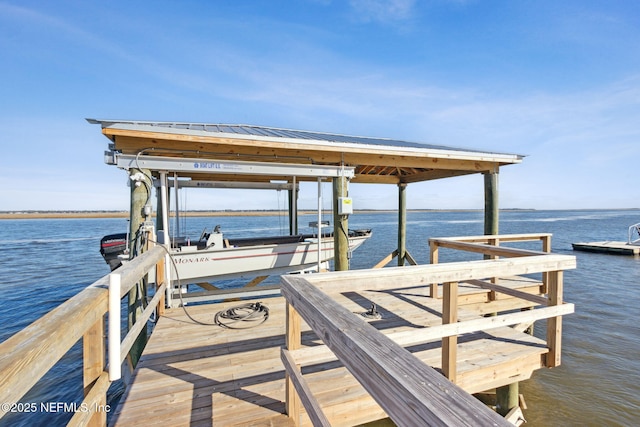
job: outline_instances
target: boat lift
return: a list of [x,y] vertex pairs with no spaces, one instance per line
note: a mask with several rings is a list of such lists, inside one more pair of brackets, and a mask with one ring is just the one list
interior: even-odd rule
[[[124,170],[136,169],[140,170],[145,169],[158,172],[159,178],[155,184],[159,191],[162,214],[162,233],[158,235],[158,241],[167,248],[166,263],[170,266],[170,251],[168,190],[172,186],[177,190],[182,187],[207,188],[291,189],[297,190],[297,178],[316,178],[318,184],[317,197],[317,221],[318,271],[321,271],[322,235],[322,180],[326,178],[336,178],[343,177],[350,181],[355,175],[355,168],[342,165],[338,166],[306,164],[243,161],[223,160],[206,160],[194,158],[176,158],[161,156],[139,155],[130,155],[122,154],[113,150],[105,152],[105,162]],[[187,180],[178,180],[178,173],[187,174],[205,174],[209,173],[255,176],[279,176],[292,178],[292,183],[227,182],[223,181]],[[171,283],[171,268],[166,268],[165,272],[167,283]],[[170,287],[167,287],[167,303],[171,305],[172,296]],[[170,174],[174,175],[173,180],[169,179]],[[297,209],[294,202],[294,216]],[[176,217],[176,225],[180,218]]]

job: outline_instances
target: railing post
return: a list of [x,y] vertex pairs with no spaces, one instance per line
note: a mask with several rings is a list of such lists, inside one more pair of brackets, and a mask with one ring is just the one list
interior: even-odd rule
[[405,266],[406,246],[406,193],[407,183],[400,183],[398,186],[398,195],[399,199],[398,210],[398,258],[398,266]]
[[[458,301],[458,282],[447,282],[443,284],[443,299],[442,324],[452,324],[458,322],[458,315],[457,311]],[[457,354],[457,336],[444,337],[442,343],[442,369],[445,376],[451,381],[455,383],[457,379],[457,368],[456,364]]]
[[[433,264],[438,264],[439,259],[439,250],[437,242],[429,240],[430,252],[430,264],[435,265]],[[434,299],[438,297],[438,283],[430,283],[429,297],[434,298]]]
[[[156,292],[166,280],[165,275],[165,258],[161,259],[156,265]],[[165,312],[165,297],[166,299],[165,293],[161,296],[156,309],[157,317],[163,316]]]
[[[551,368],[559,366],[561,362],[561,348],[562,326],[562,316],[557,316],[547,320],[547,345],[549,349],[546,359],[546,367]],[[561,305],[563,302],[563,271],[554,271],[549,273],[548,294],[548,306]]]
[[[286,305],[286,347],[289,351],[301,348],[301,320],[300,316],[292,305],[287,302]],[[286,412],[297,427],[300,423],[300,412],[301,403],[289,374],[287,372],[285,386],[285,398]],[[301,369],[298,363],[294,369]]]
[[108,327],[108,350],[109,380],[112,382],[121,378],[121,365],[120,361],[121,337],[120,303],[121,275],[112,273],[109,276],[109,304]]
[[[547,253],[551,253],[551,236],[541,236],[542,246],[542,251]],[[547,294],[548,290],[549,272],[542,272],[542,286],[540,292],[542,294]]]
[[[499,246],[499,238],[495,237],[492,237],[488,239],[488,241],[489,245],[494,246],[494,247]],[[489,293],[489,301],[495,301],[497,298],[496,292],[492,289]],[[500,283],[499,282],[499,278],[497,277],[492,277],[491,279],[491,283],[496,284]],[[485,256],[485,258],[492,259],[496,259],[500,258],[496,255],[488,255],[490,256]]]
[[[84,396],[86,397],[100,376],[104,372],[105,366],[105,324],[103,315],[94,325],[87,330],[83,336],[83,376]],[[106,426],[106,411],[96,411],[88,424],[90,426]],[[106,404],[106,393],[103,393],[98,404],[103,408]]]

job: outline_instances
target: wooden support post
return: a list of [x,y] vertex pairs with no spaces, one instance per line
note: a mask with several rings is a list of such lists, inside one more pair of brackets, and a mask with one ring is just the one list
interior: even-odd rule
[[[103,315],[83,336],[83,376],[84,396],[87,396],[98,379],[105,369],[105,320]],[[106,411],[96,411],[89,422],[87,426],[106,426]],[[106,392],[100,396],[99,406],[104,407],[106,404]]]
[[[435,265],[433,264],[438,264],[439,260],[439,245],[435,242],[430,242],[430,264]],[[431,283],[430,286],[429,296],[432,298],[438,298],[438,283]]]
[[[301,348],[301,318],[293,306],[287,302],[286,305],[286,329],[285,344],[288,351]],[[285,376],[285,399],[286,413],[293,421],[296,426],[300,425],[301,402],[292,380],[287,373]],[[300,370],[300,365],[296,365],[296,369]]]
[[348,182],[345,176],[333,178],[333,200],[334,232],[334,271],[345,271],[349,269],[349,251],[348,228],[348,215],[338,215],[338,197],[347,197],[348,189]]
[[298,235],[298,220],[297,213],[298,193],[297,182],[296,177],[293,177],[292,184],[292,188],[288,192],[288,207],[289,227],[290,235]]
[[[547,253],[551,253],[551,235],[541,236],[542,244],[542,250]],[[542,272],[542,286],[540,292],[541,294],[545,294],[548,292],[549,272]]]
[[[562,325],[562,316],[547,319],[547,345],[549,349],[546,359],[546,367],[551,368],[561,365],[561,347]],[[549,272],[548,295],[548,306],[561,305],[563,302],[563,271],[555,271]]]
[[[136,248],[136,242],[141,233],[140,229],[143,223],[148,219],[145,213],[145,207],[150,200],[151,194],[152,183],[149,178],[151,176],[149,170],[140,170],[135,168],[130,170],[131,187],[130,224],[129,237],[130,235],[129,247],[131,256],[136,256],[141,254],[136,251],[144,251],[142,247]],[[142,313],[143,309],[140,302],[146,299],[146,281],[144,278],[141,287],[134,286],[128,294],[128,329],[130,330],[137,319]],[[141,332],[132,348],[130,354],[132,363],[134,368],[146,344],[148,336],[145,327]],[[138,287],[141,291],[140,295]]]
[[398,186],[398,252],[398,266],[404,266],[405,262],[406,244],[406,191],[407,183],[400,183]]
[[[498,182],[498,167],[493,171],[484,173],[484,235],[498,235],[499,231]],[[495,300],[496,296],[495,292],[491,291],[489,297],[490,301]],[[490,259],[490,256],[485,255],[484,259]],[[496,278],[492,278],[492,282],[497,281]],[[494,316],[498,313],[490,313]]]
[[[156,265],[156,292],[160,287],[165,281],[165,259],[164,259]],[[158,317],[165,315],[165,305],[166,299],[165,295],[162,295],[158,303],[156,313]]]
[[519,382],[514,382],[514,383],[504,386],[496,388],[496,411],[502,416],[506,416],[511,410],[519,405]]
[[493,171],[484,173],[484,192],[485,196],[484,213],[484,235],[497,235],[499,227],[498,180],[498,167]]
[[[165,224],[164,217],[165,213],[163,209],[162,202],[161,192],[162,190],[162,186],[158,186],[160,187],[156,187],[156,212],[155,210],[156,217],[155,224],[156,234],[158,237],[163,235],[161,230],[164,230],[164,222]],[[164,178],[164,174],[158,178],[160,182]]]
[[293,196],[294,191],[290,189],[289,191],[288,189],[288,209],[289,229],[289,233],[290,235],[294,235],[294,219],[293,217],[294,213],[294,209],[293,205],[294,201]]
[[[443,284],[444,289],[443,296],[442,324],[452,324],[458,322],[458,315],[457,311],[458,301],[458,282],[447,282]],[[457,379],[457,368],[456,364],[457,354],[457,336],[444,337],[442,343],[442,370],[445,376],[451,381],[455,383]]]

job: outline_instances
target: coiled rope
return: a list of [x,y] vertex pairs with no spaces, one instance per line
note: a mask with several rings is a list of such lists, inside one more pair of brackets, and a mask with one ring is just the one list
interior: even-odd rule
[[257,326],[265,322],[269,316],[269,309],[260,302],[250,303],[235,306],[217,313],[216,314],[213,321],[218,325],[230,329],[246,329]]

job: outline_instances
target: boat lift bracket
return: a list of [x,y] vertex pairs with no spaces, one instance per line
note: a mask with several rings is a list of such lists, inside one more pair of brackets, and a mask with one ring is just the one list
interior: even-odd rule
[[191,173],[208,173],[246,175],[286,176],[330,178],[343,176],[350,179],[355,175],[353,167],[280,163],[198,159],[194,158],[174,158],[157,156],[133,155],[114,153],[111,163],[122,169],[128,170],[134,168],[161,171]]

